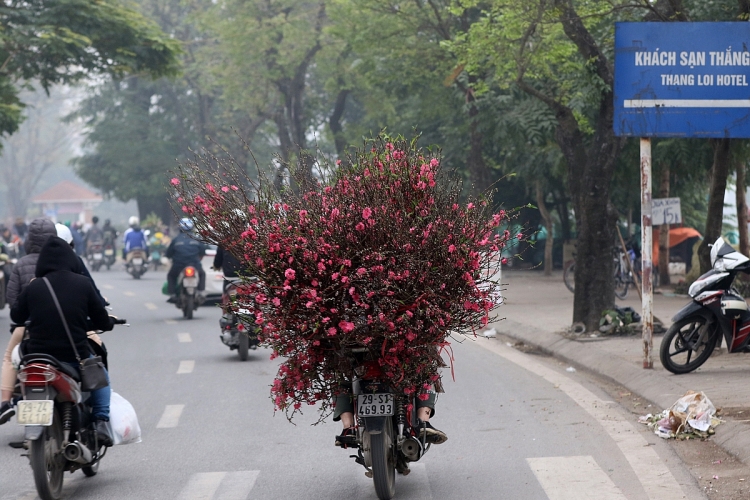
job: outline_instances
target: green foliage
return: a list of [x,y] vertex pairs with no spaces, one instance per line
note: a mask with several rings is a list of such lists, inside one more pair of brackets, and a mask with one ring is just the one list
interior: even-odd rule
[[74,82],[92,74],[105,73],[119,76],[135,72],[146,73],[156,76],[176,74],[178,68],[176,56],[180,49],[178,43],[162,33],[156,24],[116,0],[31,0],[23,2],[4,3],[0,9],[0,133],[11,134],[17,129],[21,116],[20,111],[22,107],[14,82],[35,79],[46,91],[53,84]]

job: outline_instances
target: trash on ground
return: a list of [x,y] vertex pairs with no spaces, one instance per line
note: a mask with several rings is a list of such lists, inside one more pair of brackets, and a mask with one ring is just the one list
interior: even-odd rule
[[483,334],[485,338],[494,338],[497,336],[497,332],[495,328],[490,328],[492,329],[485,330],[483,333]]
[[639,418],[639,422],[647,425],[654,430],[656,435],[665,439],[674,438],[681,439],[700,438],[704,439],[715,433],[715,428],[723,421],[716,417],[716,408],[703,392],[688,391],[685,395],[678,399],[669,409],[657,414],[648,414]]
[[575,368],[571,366],[566,369],[566,373],[567,372],[573,373],[577,371],[576,370]]

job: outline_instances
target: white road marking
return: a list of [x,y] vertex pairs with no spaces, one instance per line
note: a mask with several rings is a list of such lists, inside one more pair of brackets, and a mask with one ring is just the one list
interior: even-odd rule
[[164,322],[167,324],[177,324],[177,321],[173,320],[165,320]]
[[172,428],[177,426],[182,412],[183,412],[185,405],[167,405],[157,425],[157,428]]
[[626,500],[626,497],[610,478],[598,465],[592,456],[570,456],[568,457],[557,457],[527,458],[527,462],[550,500]]
[[178,497],[178,500],[212,500],[227,472],[212,472],[210,473],[199,473],[192,476],[187,484]]
[[137,295],[133,292],[129,291],[124,291],[123,294],[130,297],[136,296]]
[[483,339],[479,339],[476,344],[491,351],[546,380],[561,390],[599,422],[620,449],[635,473],[649,498],[656,500],[683,500],[686,496],[671,472],[648,442],[632,423],[617,412],[609,411],[610,406],[581,385],[570,378],[545,366],[528,355],[523,354],[496,341]]
[[176,373],[179,374],[188,374],[193,372],[195,365],[195,360],[184,360],[180,362],[178,369]]
[[150,302],[144,304],[147,309],[152,310],[157,310],[158,308],[154,303],[150,303]]
[[217,500],[246,500],[254,486],[260,471],[238,471],[227,473],[220,485],[214,497]]
[[179,342],[183,343],[187,343],[192,342],[192,339],[190,333],[179,333],[177,334]]
[[102,288],[110,290],[115,288],[113,286],[109,284],[104,284],[103,283]]
[[260,471],[238,471],[236,472],[219,472],[197,473],[192,476],[177,498],[179,500],[246,500],[254,486]]

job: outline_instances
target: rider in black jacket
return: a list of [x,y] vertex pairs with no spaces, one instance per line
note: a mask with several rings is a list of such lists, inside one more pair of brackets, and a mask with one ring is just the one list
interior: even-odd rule
[[169,301],[174,301],[175,299],[177,278],[182,270],[187,266],[191,266],[195,267],[199,274],[199,280],[198,291],[203,291],[205,288],[205,273],[201,264],[201,260],[205,254],[206,249],[206,245],[194,239],[190,234],[194,226],[192,220],[186,218],[182,218],[179,224],[181,233],[172,241],[166,251],[165,256],[173,261],[167,276],[168,285]]

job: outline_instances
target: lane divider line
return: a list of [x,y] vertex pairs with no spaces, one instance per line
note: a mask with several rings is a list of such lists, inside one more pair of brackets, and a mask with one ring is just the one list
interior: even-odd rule
[[550,500],[580,500],[584,499],[601,500],[627,500],[627,498],[606,473],[601,469],[592,456],[568,456],[564,457],[551,457],[529,458],[525,459]]
[[176,324],[177,324],[177,321],[175,320],[164,320],[165,324],[171,324],[169,325]]
[[129,297],[133,297],[137,294],[131,291],[124,291],[123,294]]
[[183,343],[187,343],[192,342],[192,339],[190,333],[179,333],[177,334],[179,342]]
[[159,308],[153,303],[151,303],[149,302],[144,304],[147,309],[152,310],[156,310]]
[[109,284],[105,284],[101,285],[102,288],[110,290],[114,289],[114,286],[113,286]]
[[214,497],[217,500],[247,500],[250,493],[254,486],[259,475],[260,471],[255,470],[253,471],[239,471],[227,473],[220,485]]
[[195,365],[195,360],[181,360],[178,369],[176,373],[179,374],[188,374],[193,372]]
[[227,472],[211,472],[209,473],[199,473],[192,476],[177,498],[180,500],[212,500]]
[[649,498],[653,500],[684,500],[686,496],[676,479],[650,444],[634,426],[631,421],[621,416],[619,412],[609,410],[616,405],[609,405],[583,386],[572,379],[549,368],[529,356],[496,341],[481,338],[472,343],[488,350],[500,356],[524,369],[541,377],[562,391],[595,419],[605,430],[620,449],[636,475]]
[[179,420],[183,411],[185,406],[183,403],[179,405],[167,405],[158,423],[157,424],[157,428],[174,428],[179,424]]

